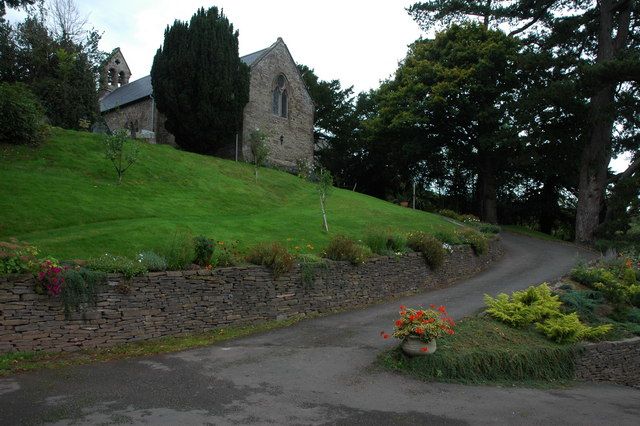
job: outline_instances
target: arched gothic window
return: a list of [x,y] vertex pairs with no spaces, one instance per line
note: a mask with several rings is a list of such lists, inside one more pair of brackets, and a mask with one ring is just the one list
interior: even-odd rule
[[288,117],[288,94],[286,88],[286,79],[284,75],[280,74],[276,79],[273,92],[272,109],[273,114],[277,115],[281,117]]
[[120,71],[118,75],[118,87],[122,86],[122,85],[126,84],[125,79],[126,79],[124,71]]

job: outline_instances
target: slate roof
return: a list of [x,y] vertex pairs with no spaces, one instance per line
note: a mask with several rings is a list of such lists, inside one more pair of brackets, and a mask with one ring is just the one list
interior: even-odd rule
[[[100,101],[100,112],[105,112],[150,97],[153,92],[150,75],[129,83],[118,88],[104,96]],[[240,60],[250,67],[274,46],[269,47],[247,55],[240,57]]]
[[149,75],[122,86],[109,93],[100,100],[100,111],[103,112],[119,107],[123,106],[132,102],[146,98],[152,95],[152,91],[151,76]]

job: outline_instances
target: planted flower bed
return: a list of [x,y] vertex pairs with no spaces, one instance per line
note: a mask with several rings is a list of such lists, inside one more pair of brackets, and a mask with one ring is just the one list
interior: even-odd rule
[[[485,298],[487,309],[481,317],[466,318],[458,322],[455,335],[444,335],[438,341],[438,352],[428,357],[408,357],[400,347],[382,354],[378,362],[387,368],[427,380],[469,383],[513,384],[543,386],[566,383],[574,379],[604,381],[640,387],[640,337],[640,311],[637,306],[640,263],[636,257],[623,255],[616,259],[591,265],[579,265],[570,276],[552,288],[545,284],[512,293]],[[395,324],[405,327],[405,322]]]

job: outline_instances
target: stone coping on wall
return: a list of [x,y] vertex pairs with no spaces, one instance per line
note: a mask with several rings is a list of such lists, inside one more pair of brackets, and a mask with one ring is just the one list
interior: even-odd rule
[[[108,275],[108,284],[99,288],[96,304],[65,319],[61,299],[36,294],[34,277],[30,275],[0,277],[0,352],[44,350],[49,351],[72,351],[84,348],[106,347],[124,343],[207,331],[212,329],[311,314],[320,314],[366,306],[404,295],[442,287],[483,270],[502,255],[503,247],[499,239],[491,240],[489,251],[486,255],[476,256],[469,246],[455,246],[437,271],[429,270],[420,252],[396,257],[376,257],[357,267],[346,262],[327,261],[322,267],[315,267],[311,279],[303,279],[302,265],[296,265],[293,271],[275,279],[270,270],[261,266],[241,266],[209,270],[156,272],[126,280],[122,275]],[[126,295],[120,291],[124,285],[130,290]]]
[[586,343],[581,346],[583,350],[576,363],[575,378],[582,381],[605,382],[631,386],[640,388],[640,337],[616,341],[606,341],[594,343]]

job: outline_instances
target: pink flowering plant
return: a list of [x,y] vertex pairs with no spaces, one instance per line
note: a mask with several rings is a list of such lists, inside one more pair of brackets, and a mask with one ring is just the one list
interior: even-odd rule
[[37,291],[41,293],[46,293],[51,296],[58,296],[62,291],[62,287],[65,281],[64,273],[68,268],[60,266],[56,260],[50,258],[44,260],[40,265],[37,275]]
[[[395,329],[393,333],[393,337],[403,340],[409,337],[414,337],[425,343],[429,342],[444,335],[453,335],[455,323],[448,315],[445,306],[435,307],[435,305],[431,305],[431,309],[417,309],[407,308],[401,305],[400,308],[400,318],[395,321]],[[384,339],[389,338],[388,333],[380,332]]]

